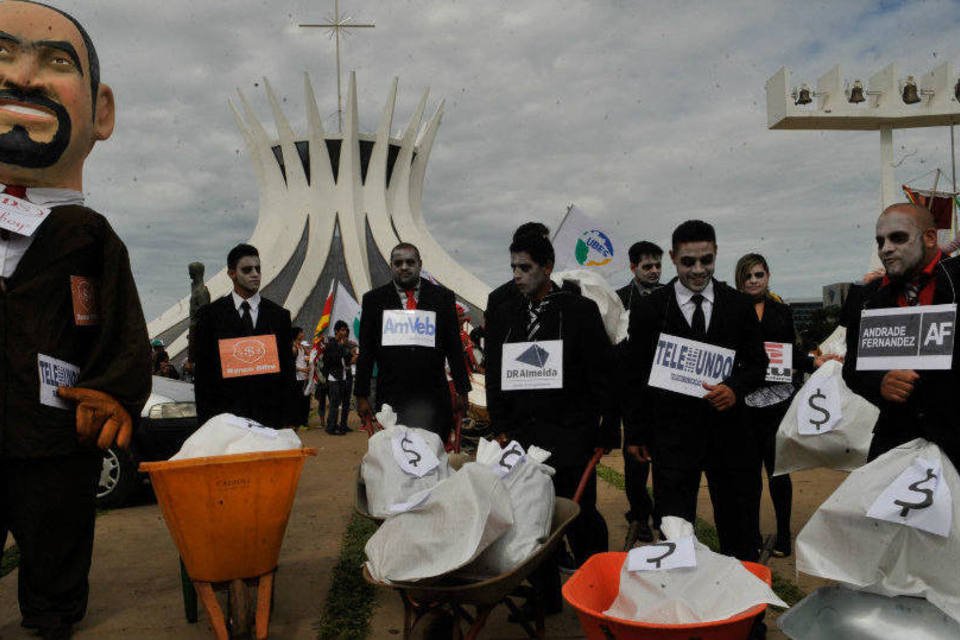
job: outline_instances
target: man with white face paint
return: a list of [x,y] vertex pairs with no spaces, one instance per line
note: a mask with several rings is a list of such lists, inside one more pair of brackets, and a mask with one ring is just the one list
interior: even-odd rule
[[960,341],[954,343],[953,364],[950,370],[928,371],[901,370],[879,371],[856,371],[857,347],[860,325],[859,310],[957,303],[957,285],[960,281],[960,259],[944,257],[937,244],[937,232],[933,217],[927,209],[910,203],[898,203],[886,208],[877,220],[876,235],[878,255],[885,268],[886,275],[852,291],[846,308],[851,311],[847,333],[847,353],[843,370],[844,379],[852,390],[879,407],[880,411],[868,457],[871,460],[897,446],[918,437],[923,437],[939,445],[955,464],[960,462],[960,425],[950,401],[960,387],[957,351]]
[[[694,522],[701,474],[707,475],[722,552],[745,561],[758,558],[756,531],[751,520],[750,499],[761,481],[755,467],[760,456],[750,431],[740,418],[743,398],[763,382],[767,362],[758,321],[751,301],[743,294],[713,278],[717,252],[716,236],[712,226],[696,219],[680,224],[673,233],[670,255],[678,276],[665,286],[634,303],[630,319],[626,361],[628,386],[636,392],[628,395],[625,416],[625,443],[628,455],[653,462],[654,503],[660,516],[677,516]],[[704,384],[706,396],[699,398],[647,385],[661,334],[675,336],[736,351],[731,373],[716,385]]]

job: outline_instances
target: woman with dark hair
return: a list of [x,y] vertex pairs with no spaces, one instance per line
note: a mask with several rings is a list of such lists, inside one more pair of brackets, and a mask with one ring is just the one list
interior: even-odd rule
[[[792,501],[792,485],[789,475],[773,476],[775,457],[775,435],[797,389],[794,384],[803,372],[812,372],[819,363],[796,347],[796,335],[791,309],[781,298],[769,290],[770,271],[764,256],[753,252],[738,259],[735,272],[736,288],[753,299],[764,342],[785,343],[791,348],[794,380],[789,382],[772,382],[768,381],[761,387],[745,397],[744,419],[755,428],[776,517],[777,533],[773,556],[784,557],[791,554],[790,520]],[[759,514],[761,491],[755,497],[757,518]]]

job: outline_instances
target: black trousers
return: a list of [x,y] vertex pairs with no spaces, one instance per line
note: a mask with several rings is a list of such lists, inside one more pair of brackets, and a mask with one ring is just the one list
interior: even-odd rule
[[347,426],[347,420],[349,415],[350,403],[350,389],[347,382],[343,381],[328,381],[329,405],[329,413],[327,419],[326,430],[330,431],[334,431],[338,429],[345,430]]
[[735,557],[741,560],[755,561],[759,558],[756,501],[757,492],[761,487],[760,476],[755,466],[691,468],[672,468],[656,462],[653,466],[654,500],[660,516],[676,516],[695,523],[698,492],[702,473],[706,473],[721,553]]
[[647,488],[647,483],[650,472],[650,463],[640,461],[623,449],[624,466],[625,491],[631,509],[625,514],[627,523],[637,521],[646,524],[652,515],[655,526],[659,526],[659,518],[655,513],[653,501]]
[[19,605],[25,627],[42,628],[77,622],[85,616],[89,591],[88,579],[94,539],[95,500],[102,459],[98,452],[77,455],[30,459],[2,459],[0,475],[0,547],[5,542],[8,531],[13,534],[20,552],[18,583]]
[[[778,546],[790,540],[790,525],[792,506],[792,482],[789,475],[773,476],[775,468],[775,450],[776,434],[780,424],[789,407],[789,402],[783,402],[769,407],[745,409],[745,419],[755,432],[762,466],[766,473],[776,518]],[[759,515],[762,487],[756,495],[757,529],[759,537]]]

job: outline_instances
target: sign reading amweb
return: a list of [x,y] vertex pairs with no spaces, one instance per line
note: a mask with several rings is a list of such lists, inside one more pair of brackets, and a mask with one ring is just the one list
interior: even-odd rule
[[890,370],[897,369],[940,370],[951,369],[952,362],[957,304],[952,304],[935,305],[864,310],[861,316],[857,363],[857,370]]
[[708,393],[702,383],[715,384],[725,379],[732,373],[736,352],[733,350],[668,334],[662,333],[659,337],[649,379],[651,386],[696,397],[703,397]]
[[416,310],[384,310],[382,318],[382,329],[381,342],[382,346],[408,346],[435,347],[436,342],[437,320],[435,311],[418,309]]

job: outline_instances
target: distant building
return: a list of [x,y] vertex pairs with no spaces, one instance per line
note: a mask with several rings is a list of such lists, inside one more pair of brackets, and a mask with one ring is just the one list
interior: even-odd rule
[[813,314],[823,308],[823,304],[821,300],[817,299],[807,299],[805,300],[788,301],[787,303],[791,310],[793,317],[796,330],[803,333],[810,325],[813,319]]
[[847,298],[851,285],[849,282],[839,282],[823,286],[823,298],[822,303],[824,307],[837,306],[843,306]]

